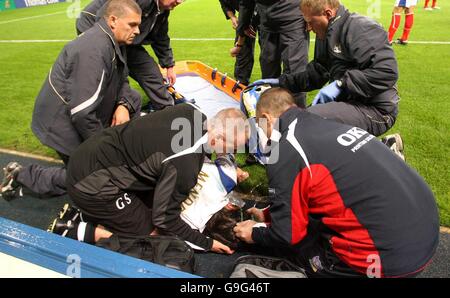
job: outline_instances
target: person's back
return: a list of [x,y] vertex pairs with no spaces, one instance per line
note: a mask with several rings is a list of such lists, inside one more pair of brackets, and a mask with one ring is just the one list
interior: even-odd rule
[[[204,152],[200,145],[197,152],[190,152],[183,159],[183,150],[192,148],[205,133],[202,129],[202,124],[206,117],[193,107],[187,104],[181,104],[169,109],[147,115],[121,126],[109,128],[82,144],[72,157],[74,162],[69,163],[68,172],[68,183],[91,194],[99,191],[106,186],[100,182],[109,183],[121,189],[133,191],[145,191],[155,189],[160,174],[158,170],[163,162],[167,161],[177,153],[178,158],[173,165],[179,170],[177,180],[179,185],[187,185],[183,188],[186,194],[196,183],[197,176],[203,162]],[[177,119],[182,119],[192,125],[192,130],[186,130],[187,134],[180,144],[171,142],[177,139],[176,135],[180,135],[179,127],[172,129],[172,125],[176,124]],[[199,126],[194,136],[194,120]],[[195,173],[185,177],[181,176],[182,173]],[[99,179],[99,172],[105,180]],[[86,166],[78,166],[83,161]],[[180,149],[172,146],[181,146]],[[193,181],[186,181],[188,178]],[[191,161],[197,160],[197,163]]]
[[[364,274],[377,267],[381,276],[391,277],[414,273],[421,269],[429,262],[437,247],[439,234],[439,220],[435,201],[432,192],[420,176],[373,136],[358,128],[326,120],[293,107],[282,115],[281,139],[279,147],[281,152],[280,159],[292,164],[292,160],[299,161],[290,167],[301,183],[293,185],[292,203],[300,201],[300,206],[306,206],[309,216],[320,220],[323,227],[322,236],[328,239],[335,254],[348,265]],[[292,242],[298,242],[306,226],[304,221],[292,221]],[[274,173],[281,171],[283,162],[268,166],[268,171]],[[292,206],[293,210],[301,211],[296,206]],[[303,157],[299,154],[303,150]]]

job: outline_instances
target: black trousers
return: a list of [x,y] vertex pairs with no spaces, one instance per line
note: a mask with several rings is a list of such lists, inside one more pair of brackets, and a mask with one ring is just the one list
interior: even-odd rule
[[66,167],[70,157],[59,152],[57,152],[63,161],[64,165],[60,166],[48,167],[36,164],[34,164],[23,167],[16,177],[16,181],[34,193],[34,195],[43,196],[60,196],[66,194]]
[[129,75],[135,80],[136,80],[150,100],[153,108],[157,110],[164,108],[166,106],[173,105],[173,99],[164,84],[164,80],[158,65],[142,45],[133,45],[126,47],[127,64],[129,69]]
[[112,191],[113,187],[108,187],[107,191],[94,194],[87,194],[82,192],[72,185],[68,184],[68,193],[73,202],[83,212],[83,219],[93,224],[105,227],[108,231],[122,235],[144,236],[150,234],[153,229],[151,209],[146,206],[141,200],[136,193],[123,190],[116,188],[116,192]]
[[[239,53],[236,57],[234,72],[234,77],[242,83],[242,84],[247,85],[250,83],[250,79],[252,72],[254,64],[254,59],[255,39],[253,38],[246,37],[241,49]],[[237,35],[235,41],[235,43],[239,37]]]
[[343,102],[332,102],[324,104],[319,104],[308,108],[307,111],[313,113],[322,117],[342,123],[355,126],[365,130],[375,136],[380,136],[390,129],[395,123],[398,112],[398,105],[399,97],[396,89],[393,88],[378,95],[377,94],[378,100],[382,98],[385,104],[376,104],[368,105],[357,101]]
[[[260,48],[261,46],[260,60],[261,70],[263,79],[270,78],[277,78],[281,75],[282,71],[281,65],[283,65],[283,73],[292,73],[304,71],[308,63],[309,39],[309,34],[302,28],[296,30],[285,32],[274,33],[266,31],[260,30]],[[306,106],[306,93],[298,93],[294,95],[297,105],[303,108]]]

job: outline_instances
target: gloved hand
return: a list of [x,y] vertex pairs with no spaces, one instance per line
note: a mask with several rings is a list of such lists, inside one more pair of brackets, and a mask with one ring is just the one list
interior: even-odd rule
[[342,90],[338,85],[336,80],[328,85],[322,88],[313,100],[312,105],[313,106],[317,104],[322,104],[330,102],[337,100],[336,99],[342,91]]
[[254,82],[249,85],[248,87],[252,87],[267,84],[269,84],[273,86],[279,86],[279,79],[277,78],[271,78],[267,79],[261,79]]

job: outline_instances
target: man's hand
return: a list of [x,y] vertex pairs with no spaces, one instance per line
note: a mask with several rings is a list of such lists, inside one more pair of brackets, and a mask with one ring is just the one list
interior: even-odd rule
[[118,105],[116,109],[113,116],[111,126],[115,126],[128,122],[130,119],[130,115],[128,110],[125,106],[121,105]]
[[251,207],[253,208],[249,208],[246,212],[253,217],[253,219],[257,222],[265,222],[265,216],[262,209],[257,209],[259,208]]
[[248,28],[244,30],[244,34],[249,37],[254,39],[255,37],[256,39],[256,32],[252,26],[249,26]]
[[232,16],[231,18],[230,16],[230,20],[232,24],[233,29],[234,29],[235,31],[238,26],[238,20],[236,16]]
[[174,70],[173,67],[169,67],[168,69],[167,67],[167,78],[169,82],[169,84],[173,86],[176,82],[176,75]]
[[249,178],[249,174],[248,172],[241,169],[242,168],[237,167],[236,171],[237,175],[237,182],[240,183],[244,181]]
[[237,237],[243,241],[250,244],[253,244],[254,242],[252,238],[252,234],[253,226],[258,223],[252,220],[248,220],[243,222],[237,223],[233,230],[236,236]]
[[234,252],[234,250],[232,250],[227,246],[220,242],[214,239],[213,240],[213,244],[211,250],[212,251],[216,253],[225,254],[233,254]]
[[337,100],[336,99],[342,91],[342,90],[338,85],[336,80],[328,85],[322,88],[313,100],[312,105],[313,106],[317,104],[322,104],[330,102]]
[[240,52],[242,47],[240,47],[236,46],[230,49],[230,54],[232,57],[236,57]]

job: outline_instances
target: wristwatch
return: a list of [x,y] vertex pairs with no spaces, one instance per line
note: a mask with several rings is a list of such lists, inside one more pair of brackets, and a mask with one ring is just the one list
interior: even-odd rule
[[126,107],[128,111],[131,112],[133,111],[133,109],[129,103],[128,102],[124,100],[120,100],[117,104],[118,106],[120,105],[125,107],[125,109]]
[[344,87],[343,86],[343,84],[342,80],[336,80],[336,85],[340,88]]

